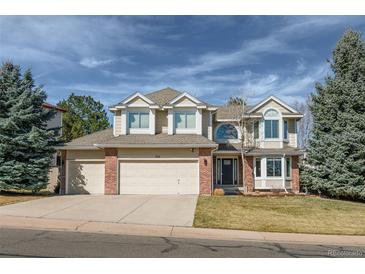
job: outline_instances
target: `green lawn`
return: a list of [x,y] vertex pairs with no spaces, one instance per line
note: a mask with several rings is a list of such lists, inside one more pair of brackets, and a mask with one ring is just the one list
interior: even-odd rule
[[357,235],[365,235],[365,204],[353,202],[327,199],[312,197],[295,196],[287,197],[255,197],[233,196],[213,196],[211,197],[199,197],[194,222],[194,227],[235,229],[256,231],[306,233]]

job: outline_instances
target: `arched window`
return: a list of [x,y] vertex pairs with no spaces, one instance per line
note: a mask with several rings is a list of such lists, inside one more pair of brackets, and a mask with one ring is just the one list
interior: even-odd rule
[[277,110],[271,109],[270,109],[266,111],[264,115],[265,123],[265,139],[275,139],[279,138],[279,121],[280,115]]
[[236,128],[231,124],[221,124],[216,131],[216,139],[219,140],[238,139],[238,133]]
[[266,111],[264,116],[266,117],[275,118],[279,118],[279,114],[278,111],[274,110],[275,109],[270,109]]

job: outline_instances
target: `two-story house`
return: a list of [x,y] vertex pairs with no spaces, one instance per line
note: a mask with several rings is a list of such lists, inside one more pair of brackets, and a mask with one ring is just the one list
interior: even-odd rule
[[135,93],[109,109],[113,113],[114,127],[76,139],[60,148],[65,166],[62,176],[61,193],[72,194],[78,193],[107,194],[203,194],[210,195],[215,187],[235,187],[250,192],[276,189],[286,191],[299,192],[298,157],[301,153],[297,147],[296,123],[302,116],[299,112],[275,97],[270,97],[255,106],[247,107],[243,116],[245,120],[243,158],[241,152],[241,139],[242,135],[232,108],[238,106],[213,106],[189,94],[168,88],[147,94]]

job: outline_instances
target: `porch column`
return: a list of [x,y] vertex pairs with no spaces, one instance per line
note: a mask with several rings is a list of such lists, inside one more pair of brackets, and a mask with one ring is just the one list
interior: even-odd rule
[[300,188],[299,175],[299,165],[298,167],[299,156],[292,156],[291,163],[292,161],[292,191],[295,193],[299,193]]
[[244,179],[245,185],[247,188],[247,192],[252,192],[254,191],[254,187],[253,170],[253,156],[245,156],[244,159],[245,177]]
[[104,193],[107,195],[116,195],[118,190],[117,187],[117,166],[118,162],[117,158],[118,150],[115,148],[105,148],[105,179],[104,184],[105,182],[105,188]]
[[69,174],[66,174],[66,166],[67,152],[66,150],[62,150],[61,153],[61,164],[59,172],[59,179],[60,185],[59,194],[63,195],[66,194],[66,176]]
[[212,165],[213,163],[211,153],[212,149],[208,148],[199,148],[199,191],[200,195],[211,195],[212,193],[212,169],[213,171]]

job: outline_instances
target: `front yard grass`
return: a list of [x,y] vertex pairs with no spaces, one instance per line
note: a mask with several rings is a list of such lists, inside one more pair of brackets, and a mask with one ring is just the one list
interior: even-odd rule
[[49,197],[51,194],[47,191],[34,194],[35,193],[27,192],[7,191],[0,191],[0,206],[22,202],[38,199],[45,197]]
[[213,196],[211,197],[199,197],[194,222],[194,227],[234,229],[254,231],[271,232],[304,233],[329,234],[358,235],[365,235],[365,204],[353,202],[327,199],[314,197],[293,196],[289,197],[255,197],[233,196]]

